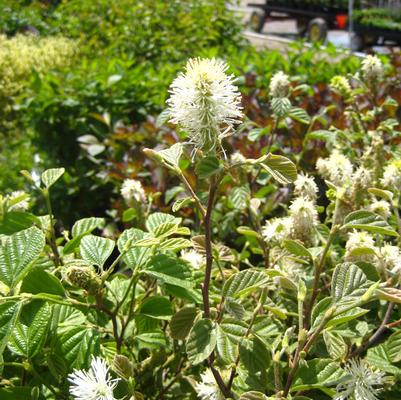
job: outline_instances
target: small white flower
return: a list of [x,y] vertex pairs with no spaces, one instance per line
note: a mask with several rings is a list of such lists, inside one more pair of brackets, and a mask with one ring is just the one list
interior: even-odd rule
[[121,188],[121,194],[126,202],[129,203],[132,201],[134,201],[139,204],[147,203],[146,202],[146,195],[144,190],[140,181],[132,179],[125,179]]
[[346,260],[351,261],[370,261],[374,258],[374,254],[358,254],[358,249],[368,249],[375,250],[375,246],[373,237],[367,233],[363,231],[355,231],[351,232],[345,246],[346,251],[345,256]]
[[182,250],[181,253],[181,258],[189,263],[194,269],[198,269],[202,267],[205,263],[205,257],[194,249],[190,249],[192,250]]
[[218,385],[215,380],[214,376],[211,370],[207,369],[201,376],[201,382],[196,383],[195,389],[197,392],[198,398],[202,400],[224,400],[225,398]]
[[282,98],[287,96],[290,83],[289,76],[284,73],[281,71],[279,71],[272,76],[269,87],[270,89],[271,96],[274,98]]
[[26,211],[29,207],[29,197],[24,197],[25,193],[26,192],[18,190],[20,191],[13,191],[8,197],[9,202],[11,202],[16,201],[19,197],[23,199],[19,201],[9,207],[10,212],[11,211]]
[[330,85],[331,89],[338,93],[340,95],[345,98],[349,98],[350,97],[352,93],[352,89],[350,84],[347,78],[343,76],[335,76],[330,80]]
[[362,62],[362,64],[361,68],[364,78],[368,80],[372,80],[380,78],[383,74],[383,65],[381,61],[377,56],[373,55],[367,55]]
[[344,368],[345,372],[347,373],[347,377],[337,386],[335,400],[378,400],[377,396],[382,389],[381,387],[385,381],[385,374],[382,372],[373,370],[365,360],[359,360],[351,359]]
[[272,242],[279,242],[287,238],[290,232],[291,222],[292,224],[291,218],[287,217],[282,218],[276,218],[266,222],[262,229],[262,234],[264,238],[267,243]]
[[313,178],[307,175],[299,174],[295,182],[294,183],[294,192],[296,196],[302,196],[310,200],[315,201],[317,197],[318,189],[318,188]]
[[381,181],[382,185],[386,188],[390,190],[401,190],[401,160],[394,160],[394,161],[387,165],[384,170],[383,177]]
[[361,166],[355,172],[352,176],[352,180],[353,186],[359,188],[357,189],[368,188],[372,180],[372,176],[371,172],[367,169]]
[[307,244],[311,243],[311,240],[314,228],[318,225],[318,215],[315,204],[314,202],[303,197],[297,197],[292,203],[289,208],[289,213],[291,220],[290,226],[291,232],[291,236],[293,239],[297,239]]
[[231,164],[238,164],[242,163],[246,161],[246,159],[242,154],[241,152],[237,151],[233,153],[230,158]]
[[113,394],[113,391],[116,386],[119,379],[111,379],[109,372],[109,368],[104,360],[98,357],[92,359],[91,365],[89,371],[81,370],[76,370],[70,374],[68,379],[71,384],[70,393],[76,400],[116,400]]
[[214,152],[220,145],[221,139],[231,134],[233,130],[233,126],[238,123],[243,114],[240,107],[241,97],[237,87],[233,84],[235,80],[234,76],[225,74],[228,67],[223,61],[215,59],[203,59],[198,58],[187,61],[185,72],[180,74],[173,82],[170,87],[171,96],[167,101],[171,118],[170,122],[178,124],[189,133],[191,143],[194,147],[194,151],[201,150],[208,152]]
[[325,178],[332,182],[335,186],[341,187],[345,184],[349,182],[353,173],[353,166],[349,159],[339,152],[336,148],[329,157],[325,159],[320,158],[317,160],[316,167],[319,173]]
[[394,273],[398,273],[401,269],[401,252],[399,247],[386,243],[379,249],[378,254],[383,263],[385,268],[392,271]]
[[391,204],[384,200],[378,200],[369,205],[369,210],[381,216],[385,219],[389,218],[391,214]]

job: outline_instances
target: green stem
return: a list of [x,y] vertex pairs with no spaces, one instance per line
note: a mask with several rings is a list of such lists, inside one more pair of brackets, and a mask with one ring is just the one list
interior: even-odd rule
[[49,215],[50,223],[50,237],[49,244],[52,250],[56,267],[60,266],[62,264],[56,241],[56,236],[55,232],[54,221],[51,203],[50,194],[49,189],[45,188],[41,190],[45,199],[47,210]]

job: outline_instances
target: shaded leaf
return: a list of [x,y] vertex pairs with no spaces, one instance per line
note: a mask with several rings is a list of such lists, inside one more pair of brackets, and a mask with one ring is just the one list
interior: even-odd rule
[[188,359],[192,364],[198,364],[205,360],[211,354],[214,349],[216,345],[216,329],[212,321],[208,319],[201,319],[193,326],[190,332],[187,340],[186,347]]

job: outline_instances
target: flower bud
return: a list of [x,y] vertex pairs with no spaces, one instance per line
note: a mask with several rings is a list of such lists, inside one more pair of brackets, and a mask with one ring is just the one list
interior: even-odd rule
[[101,287],[101,280],[92,266],[86,265],[74,265],[68,266],[65,272],[65,276],[72,285],[79,287],[85,290],[90,294],[94,294],[98,293]]

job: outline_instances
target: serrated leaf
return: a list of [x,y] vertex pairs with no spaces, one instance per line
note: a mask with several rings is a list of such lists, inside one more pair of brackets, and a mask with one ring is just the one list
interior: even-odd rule
[[150,155],[155,158],[160,162],[166,167],[170,169],[175,170],[179,169],[179,162],[182,156],[183,152],[183,147],[181,143],[177,143],[166,149],[158,151],[151,150],[146,152],[146,154]]
[[341,229],[360,229],[379,234],[391,236],[398,236],[397,232],[387,223],[384,218],[380,216],[369,211],[364,210],[360,210],[348,214],[344,220],[344,224]]
[[145,265],[148,261],[150,257],[151,253],[151,248],[147,247],[136,247],[136,244],[144,240],[151,239],[151,235],[140,230],[135,228],[130,229],[126,230],[122,233],[117,242],[117,246],[121,254],[125,250],[128,243],[132,243],[128,250],[123,257],[124,262],[131,268],[141,267]]
[[225,309],[230,315],[239,320],[243,319],[245,315],[245,310],[242,304],[237,300],[231,298],[227,298],[225,301],[224,305]]
[[185,262],[175,257],[160,254],[160,255],[155,256],[151,259],[146,268],[145,272],[149,275],[155,278],[159,279],[164,283],[180,287],[186,289],[191,289],[194,285],[191,279],[191,273],[189,268]]
[[207,319],[201,319],[195,323],[190,332],[186,345],[186,349],[189,362],[193,364],[198,364],[208,358],[213,351],[216,345],[216,330],[215,326],[211,320]]
[[172,305],[169,299],[166,297],[155,295],[148,298],[143,301],[139,309],[139,313],[147,316],[151,318],[163,320],[169,320],[173,313]]
[[175,212],[179,211],[181,208],[185,207],[194,202],[194,200],[190,197],[184,197],[186,198],[181,198],[176,200],[173,205],[172,207],[172,211]]
[[64,174],[65,170],[64,168],[53,168],[45,171],[41,174],[41,179],[44,185],[48,188],[49,188]]
[[310,132],[306,134],[304,141],[313,140],[319,140],[324,141],[329,143],[333,143],[336,139],[336,133],[332,131],[326,130],[318,130],[316,131]]
[[382,344],[375,347],[368,349],[366,357],[366,361],[371,365],[385,372],[396,375],[401,375],[401,369],[391,363],[390,357],[384,344]]
[[238,345],[245,336],[248,329],[247,323],[231,318],[226,318],[220,322],[219,326],[222,331],[233,344]]
[[301,242],[293,240],[285,240],[284,239],[283,244],[286,250],[293,254],[297,256],[310,258],[308,259],[313,260],[313,257],[309,250],[305,248]]
[[115,245],[114,241],[110,239],[92,235],[88,235],[83,237],[80,244],[80,253],[83,259],[94,265],[98,266],[103,269],[104,264],[112,253]]
[[331,295],[333,299],[333,302],[338,302],[343,299],[353,297],[358,299],[366,292],[366,288],[367,279],[365,274],[359,267],[352,263],[344,263],[337,266],[333,272],[332,283]]
[[241,340],[239,347],[239,353],[241,362],[250,373],[256,373],[262,371],[266,371],[269,366],[271,360],[270,353],[265,344],[257,337],[254,337]]
[[369,188],[368,191],[370,193],[377,197],[379,197],[391,202],[393,198],[393,193],[390,191],[377,188]]
[[236,298],[244,295],[253,290],[266,284],[269,278],[265,273],[261,271],[248,269],[248,270],[241,271],[231,276],[224,284],[223,289],[222,295],[227,298],[228,297]]
[[246,209],[249,203],[250,199],[250,190],[248,186],[246,185],[241,185],[243,186],[238,186],[233,188],[229,196],[231,203],[236,210],[242,210]]
[[51,316],[51,307],[45,302],[35,300],[24,306],[20,314],[19,321],[16,323],[8,343],[8,348],[14,353],[29,359],[33,357],[40,352],[45,342]]
[[314,359],[303,364],[299,370],[294,385],[290,390],[294,391],[316,389],[324,390],[324,389],[337,383],[337,382],[345,373],[338,363],[328,359]]
[[172,318],[170,323],[170,327],[171,335],[173,339],[182,340],[186,338],[190,331],[193,325],[195,318],[197,314],[197,309],[194,307],[185,307],[174,314]]
[[146,222],[146,227],[149,232],[154,234],[155,236],[163,234],[166,230],[166,224],[170,230],[172,226],[173,227],[178,226],[182,220],[181,218],[177,218],[169,214],[158,212],[151,214],[148,218]]
[[160,330],[156,330],[158,331],[151,332],[147,332],[136,335],[135,336],[135,341],[138,342],[138,350],[144,349],[148,350],[150,349],[154,349],[165,348],[166,344],[166,338],[164,332]]
[[25,212],[11,211],[6,213],[3,219],[0,224],[0,234],[9,235],[13,234],[22,230],[30,228],[33,224],[40,225],[40,221],[37,217],[32,214]]
[[389,358],[392,363],[397,363],[401,361],[401,331],[397,331],[390,335],[390,336],[385,343],[386,348]]
[[297,179],[297,169],[294,163],[286,157],[278,155],[269,154],[266,160],[262,163],[262,167],[274,177],[277,181],[281,183],[286,184],[293,182]]
[[221,171],[222,167],[218,158],[214,156],[208,156],[203,158],[196,164],[195,171],[196,175],[201,179],[205,179],[210,177]]
[[34,227],[18,232],[10,236],[6,237],[0,245],[0,280],[10,288],[14,287],[27,271],[28,266],[37,259],[44,248],[45,242],[45,236],[43,232],[35,227]]
[[283,117],[287,115],[291,108],[291,103],[289,99],[285,97],[281,98],[273,98],[271,101],[271,106],[274,113],[275,114],[280,117]]
[[71,327],[72,328],[63,329],[61,333],[57,335],[53,347],[58,354],[60,354],[67,363],[70,369],[74,368],[79,369],[88,367],[93,357],[100,353],[100,339],[99,332],[94,329],[81,326]]
[[34,268],[26,275],[22,281],[20,289],[21,292],[36,294],[41,293],[45,293],[52,294],[60,296],[64,296],[65,292],[64,288],[61,283],[59,279],[54,275],[40,268]]
[[220,362],[225,365],[232,365],[236,360],[238,356],[238,345],[232,342],[229,338],[223,331],[220,326],[217,326],[216,350],[219,361]]
[[305,109],[297,107],[292,107],[289,111],[289,117],[301,123],[305,124],[309,124],[311,120],[310,116],[308,114]]
[[335,332],[325,330],[323,333],[323,337],[326,345],[327,350],[330,356],[335,360],[341,360],[347,355],[348,347],[341,335]]
[[6,346],[10,336],[18,319],[20,312],[22,308],[22,303],[8,301],[0,305],[0,356],[2,355]]
[[87,234],[89,234],[95,229],[100,229],[104,227],[105,223],[105,219],[103,218],[94,217],[90,217],[88,218],[84,218],[79,220],[74,223],[72,230],[72,236],[75,237]]
[[176,252],[180,250],[186,248],[191,247],[193,246],[191,241],[187,239],[181,238],[172,238],[162,242],[159,247],[160,250],[168,251],[172,251]]

